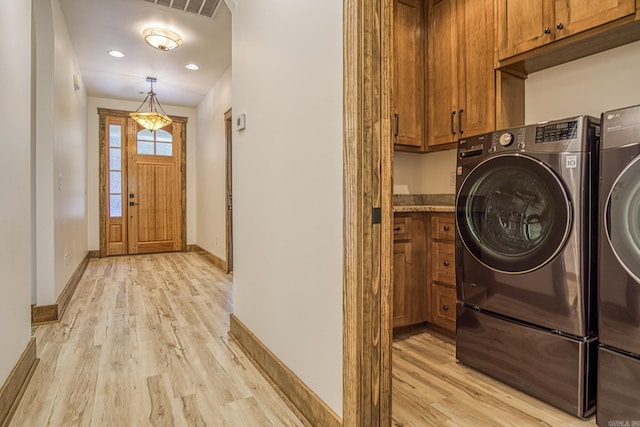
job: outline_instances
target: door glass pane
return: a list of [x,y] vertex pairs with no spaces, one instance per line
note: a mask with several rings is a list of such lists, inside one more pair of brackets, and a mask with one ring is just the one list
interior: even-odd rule
[[156,155],[161,156],[172,156],[172,144],[170,143],[162,143],[158,142],[156,146]]
[[109,126],[109,146],[112,147],[121,147],[121,125],[118,125],[112,124],[110,125]]
[[156,131],[156,141],[159,142],[172,142],[172,134],[164,130],[161,129]]
[[153,131],[152,131],[145,129],[138,132],[137,137],[138,141],[142,140],[147,141],[152,141],[154,140],[154,136]]
[[122,195],[118,194],[116,195],[110,195],[110,207],[109,211],[110,213],[110,217],[122,217]]
[[145,141],[138,140],[137,145],[137,153],[143,155],[154,155],[154,144],[153,142]]
[[634,277],[636,281],[640,281],[640,181],[638,177],[640,173],[640,157],[637,157],[618,178],[614,185],[608,198],[607,211],[607,231],[611,246],[614,252],[627,272]]
[[109,170],[121,170],[121,149],[117,148],[111,148],[109,151]]
[[121,175],[121,171],[117,171],[113,172],[114,171],[110,172],[110,176],[109,187],[110,193],[118,194],[122,193]]

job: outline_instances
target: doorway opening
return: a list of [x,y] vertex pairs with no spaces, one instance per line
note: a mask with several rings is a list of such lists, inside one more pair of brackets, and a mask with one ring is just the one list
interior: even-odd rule
[[185,184],[186,164],[186,117],[173,117],[173,123],[155,131],[144,129],[129,117],[129,111],[98,109],[100,124],[100,256],[164,252],[186,250],[186,188]]

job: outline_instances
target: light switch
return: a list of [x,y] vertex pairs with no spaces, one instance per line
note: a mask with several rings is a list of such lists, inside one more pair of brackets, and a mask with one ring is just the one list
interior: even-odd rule
[[236,115],[234,119],[234,128],[237,132],[238,131],[245,129],[246,125],[246,117],[244,113],[240,114]]

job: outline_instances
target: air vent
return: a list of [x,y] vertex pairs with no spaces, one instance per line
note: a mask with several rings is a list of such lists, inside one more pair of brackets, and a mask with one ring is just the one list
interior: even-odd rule
[[145,1],[159,5],[168,7],[173,9],[180,10],[208,17],[213,17],[219,8],[223,0],[145,0]]

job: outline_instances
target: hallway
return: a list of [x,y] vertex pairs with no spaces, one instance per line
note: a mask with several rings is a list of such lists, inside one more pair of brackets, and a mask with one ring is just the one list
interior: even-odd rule
[[303,425],[227,334],[232,303],[232,280],[195,253],[168,253],[152,255],[91,259],[84,275],[61,322],[34,327],[40,362],[10,425],[15,426],[229,426],[299,426]]

